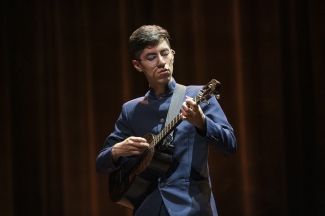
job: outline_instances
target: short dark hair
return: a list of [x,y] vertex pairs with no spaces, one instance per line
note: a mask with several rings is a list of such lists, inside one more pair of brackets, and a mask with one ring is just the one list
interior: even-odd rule
[[151,47],[155,46],[162,40],[166,40],[166,41],[170,47],[169,39],[171,39],[167,30],[157,25],[144,25],[139,28],[133,32],[129,39],[129,43],[130,49],[132,56],[136,59],[138,59],[142,51],[147,47]]

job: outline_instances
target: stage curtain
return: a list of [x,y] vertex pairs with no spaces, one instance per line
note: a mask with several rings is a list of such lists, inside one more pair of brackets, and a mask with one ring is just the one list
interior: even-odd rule
[[219,215],[325,215],[324,110],[324,59],[325,53],[324,2],[303,0],[249,1],[236,0],[226,1],[173,0],[157,1],[152,0],[74,1],[6,0],[1,2],[1,41],[0,90],[1,148],[0,206],[2,215],[132,215],[132,211],[121,207],[109,200],[107,178],[98,175],[95,170],[95,160],[107,136],[112,132],[123,103],[133,98],[143,96],[148,89],[148,84],[143,74],[139,73],[132,67],[128,44],[128,38],[135,29],[145,24],[157,24],[167,29],[172,36],[171,45],[176,52],[174,67],[174,77],[177,82],[186,85],[204,85],[214,78],[221,82],[220,103],[234,129],[239,148],[234,156],[226,156],[211,147],[209,154],[210,172]]

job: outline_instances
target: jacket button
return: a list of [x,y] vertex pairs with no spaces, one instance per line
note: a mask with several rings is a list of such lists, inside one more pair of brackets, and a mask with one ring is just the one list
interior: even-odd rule
[[163,188],[165,185],[164,181],[163,183],[162,181],[159,185],[160,188]]
[[162,117],[160,120],[160,123],[163,123],[165,121]]

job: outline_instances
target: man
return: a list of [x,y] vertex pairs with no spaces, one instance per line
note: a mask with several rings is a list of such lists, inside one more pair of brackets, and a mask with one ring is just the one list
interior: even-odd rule
[[[209,144],[227,155],[233,154],[237,148],[236,140],[231,126],[217,101],[214,97],[209,100],[210,105],[204,104],[197,105],[193,100],[202,86],[187,86],[180,114],[182,121],[174,131],[172,143],[174,147],[171,164],[167,172],[156,179],[147,195],[139,205],[135,206],[134,215],[178,215],[182,216],[195,215],[217,215],[216,207],[212,193],[208,167],[208,150]],[[133,57],[132,64],[137,71],[144,73],[150,86],[149,90],[145,96],[130,101],[124,104],[120,115],[115,125],[115,131],[108,136],[101,151],[98,156],[95,167],[100,175],[108,175],[119,167],[126,164],[133,158],[144,153],[149,147],[148,141],[142,137],[148,133],[157,134],[163,129],[170,103],[175,89],[176,83],[172,76],[175,53],[171,48],[169,40],[169,34],[163,27],[153,25],[139,27],[130,37],[129,44]]]

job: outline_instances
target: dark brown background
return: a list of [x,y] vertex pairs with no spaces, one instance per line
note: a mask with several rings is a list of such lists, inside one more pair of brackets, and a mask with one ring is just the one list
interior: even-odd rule
[[257,0],[245,1],[237,0],[221,1],[171,0],[69,1],[62,0],[48,1],[1,1],[1,111],[0,199],[1,215],[131,215],[130,211],[111,203],[108,198],[107,177],[100,177],[95,170],[95,159],[107,135],[112,131],[123,102],[142,95],[147,91],[148,86],[143,74],[137,73],[132,67],[127,45],[129,35],[142,24],[158,24],[168,29],[173,39],[171,43],[176,52],[174,76],[177,82],[184,84],[205,84],[214,77],[222,83],[220,103],[235,131],[238,142],[238,151],[234,156],[226,157],[214,149],[210,151],[210,170],[218,209],[220,216],[241,215],[325,215],[325,210],[324,111],[324,57],[325,53],[324,12],[324,1],[290,0],[261,1]]

